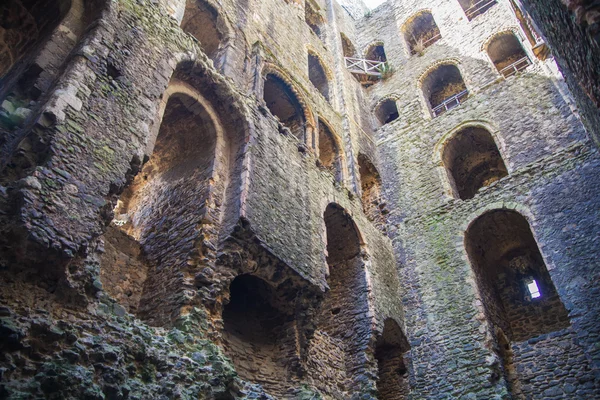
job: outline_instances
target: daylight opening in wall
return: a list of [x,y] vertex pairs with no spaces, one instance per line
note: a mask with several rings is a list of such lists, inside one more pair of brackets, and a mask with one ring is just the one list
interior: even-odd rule
[[318,10],[320,9],[310,0],[305,0],[305,20],[307,24],[314,33],[322,40],[324,40],[324,33],[325,19],[322,14]]
[[424,11],[411,18],[406,24],[404,30],[404,37],[408,45],[411,54],[422,54],[425,49],[441,39],[441,33],[430,11]]
[[387,62],[387,59],[383,44],[373,44],[375,45],[371,45],[366,53],[365,58],[368,60],[383,62]]
[[359,154],[358,159],[361,184],[362,200],[363,209],[368,219],[375,224],[376,227],[382,231],[386,232],[386,219],[387,211],[385,202],[382,196],[382,185],[380,176],[377,170],[371,161],[364,154]]
[[180,270],[194,249],[195,240],[201,233],[202,220],[208,216],[207,206],[213,175],[216,140],[217,135],[215,125],[207,112],[195,99],[183,94],[173,94],[168,100],[152,155],[122,194],[114,211],[114,219],[106,236],[107,242],[101,270],[101,276],[105,289],[108,293],[142,318],[154,324],[161,324],[170,319],[168,305],[175,302],[183,283],[178,280]]
[[330,91],[328,78],[320,59],[315,55],[309,52],[308,57],[308,71],[309,79],[311,82],[324,97],[328,101],[330,101]]
[[268,74],[265,80],[263,97],[268,108],[274,116],[276,116],[283,125],[289,129],[292,134],[300,141],[304,141],[305,133],[305,122],[303,109],[294,93],[289,85],[276,75],[272,74]]
[[487,186],[509,174],[491,133],[482,127],[468,127],[461,130],[445,144],[442,156],[442,160],[455,197],[465,200],[473,197],[480,188]]
[[406,399],[410,391],[408,376],[408,368],[405,359],[405,354],[409,349],[408,341],[401,329],[395,321],[391,319],[386,319],[384,325],[384,329],[382,334],[378,339],[376,345],[375,356],[378,366],[378,370],[377,391],[379,400],[401,400]]
[[236,277],[230,284],[230,301],[222,310],[224,351],[233,362],[240,377],[246,380],[263,385],[266,391],[277,398],[282,398],[289,385],[287,381],[297,373],[290,370],[290,366],[297,362],[296,327],[294,315],[294,304],[275,288],[260,278],[247,274]]
[[218,60],[220,44],[221,46],[222,34],[217,27],[218,13],[214,8],[204,1],[200,0],[187,0],[184,16],[181,25],[182,30],[197,39],[206,55],[216,63]]
[[468,98],[468,92],[460,71],[456,65],[452,64],[442,64],[429,73],[422,82],[422,87],[424,95],[428,102],[434,117],[441,115],[463,103]]
[[357,57],[358,54],[355,47],[352,42],[344,33],[340,33],[342,44],[342,48],[344,56],[345,57]]
[[490,58],[499,72],[506,78],[507,78],[525,69],[531,64],[530,60],[522,46],[521,42],[513,32],[506,32],[496,36],[489,44],[487,47],[487,51]]
[[319,154],[318,152],[320,166],[330,171],[335,177],[338,182],[341,177],[341,170],[340,166],[341,162],[340,151],[338,144],[333,133],[323,121],[319,119]]
[[398,119],[399,115],[395,99],[387,99],[380,103],[375,111],[375,115],[380,123],[380,125],[384,125]]
[[335,398],[349,398],[348,393],[342,393],[348,388],[339,386],[333,382],[352,382],[358,369],[363,365],[370,340],[369,336],[360,333],[370,331],[370,323],[364,260],[361,255],[361,242],[354,222],[345,210],[336,204],[330,204],[324,214],[327,243],[327,262],[329,269],[329,276],[327,280],[329,288],[321,305],[316,331],[312,340],[318,348],[328,348],[327,352],[313,350],[311,356],[315,368],[308,369],[315,379],[321,382],[317,385],[326,394]]
[[[521,214],[511,210],[494,210],[484,214],[475,220],[468,229],[465,236],[465,244],[487,316],[492,324],[502,330],[511,341],[520,342],[547,333],[564,329],[570,325],[568,314],[555,288],[527,221]],[[530,301],[536,295],[536,301]]]
[[496,4],[498,0],[457,0],[463,9],[469,21],[470,20],[484,13]]

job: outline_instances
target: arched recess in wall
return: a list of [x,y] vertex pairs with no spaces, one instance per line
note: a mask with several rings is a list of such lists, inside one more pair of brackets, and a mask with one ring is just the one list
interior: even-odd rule
[[486,51],[492,62],[500,74],[507,78],[527,68],[531,62],[520,41],[513,31],[506,31],[495,35],[487,42]]
[[[368,288],[366,278],[365,262],[362,255],[360,234],[350,215],[339,205],[330,203],[324,213],[327,243],[327,263],[329,271],[327,282],[330,288],[323,301],[318,315],[316,328],[309,351],[309,361],[307,370],[323,393],[334,398],[349,398],[348,390],[364,366],[371,336],[364,332],[370,332],[371,321],[369,314]],[[321,348],[327,348],[328,352],[324,353]],[[340,382],[344,382],[344,386],[338,386]]]
[[[484,213],[472,222],[465,233],[465,248],[468,255],[487,318],[497,336],[498,327],[506,337],[505,342],[522,342],[540,335],[564,329],[570,326],[568,314],[555,288],[528,222],[526,218],[516,211],[504,209],[496,209]],[[503,345],[504,355],[500,354],[505,374],[509,379],[510,388],[518,387],[517,377],[509,375],[511,368],[510,348],[497,337],[498,345]]]
[[20,0],[7,0],[0,5],[0,105],[0,128],[11,129],[22,125],[29,115],[37,102],[42,100],[43,95],[47,93],[63,70],[65,61],[92,22],[96,20],[107,6],[106,1],[96,0],[46,0],[35,2]]
[[382,126],[398,119],[399,118],[399,114],[396,102],[396,98],[387,98],[379,102],[375,108],[375,115],[381,127]]
[[305,8],[305,23],[309,26],[313,33],[317,35],[321,40],[325,40],[325,33],[326,19],[320,11],[319,6],[312,0],[304,0]]
[[373,222],[378,229],[384,232],[386,231],[386,216],[388,213],[385,202],[382,195],[382,184],[380,175],[373,163],[363,154],[359,154],[358,157],[359,170],[361,185],[362,200],[363,210],[370,221]]
[[216,7],[206,0],[187,0],[184,15],[180,25],[182,29],[197,39],[205,53],[214,63],[217,68],[221,67],[232,32],[224,17],[219,12]]
[[318,155],[319,165],[329,171],[334,175],[336,183],[342,181],[343,162],[342,151],[338,137],[326,122],[319,118],[318,121],[318,129],[319,133],[318,140]]
[[[106,250],[101,261],[101,280],[106,291],[133,313],[153,325],[167,325],[178,317],[186,287],[185,276],[194,276],[196,270],[204,268],[219,242],[219,235],[236,221],[223,220],[224,215],[237,220],[239,213],[239,203],[236,199],[236,189],[241,183],[241,151],[247,125],[229,99],[222,99],[211,82],[196,71],[194,65],[184,64],[175,72],[164,95],[154,137],[150,137],[149,160],[140,168],[139,163],[132,162],[131,180],[116,203],[113,220],[105,235]],[[204,246],[207,240],[213,243],[213,248]]]
[[466,126],[458,131],[444,142],[442,154],[442,162],[446,171],[454,197],[465,200],[474,197],[478,190],[508,175],[508,171],[501,154],[490,132],[482,126]]
[[466,15],[468,20],[471,20],[479,15],[483,14],[496,4],[497,4],[497,0],[458,0],[458,1]]
[[383,62],[387,62],[387,57],[384,48],[383,42],[375,42],[370,45],[365,52],[365,59],[375,61]]
[[331,74],[328,74],[326,69],[323,64],[320,58],[314,52],[310,51],[308,53],[308,72],[309,80],[313,85],[323,96],[330,103],[330,82]]
[[440,63],[428,70],[421,79],[420,82],[424,97],[431,112],[433,117],[437,117],[458,106],[468,98],[468,91],[460,70],[457,65],[450,63]]
[[344,33],[340,33],[341,40],[344,57],[347,57],[354,58],[358,56],[357,50],[352,42]]
[[263,98],[267,107],[270,111],[290,132],[295,137],[302,142],[307,142],[307,130],[311,125],[308,113],[299,99],[297,90],[279,73],[267,67],[264,72]]
[[382,334],[377,339],[375,351],[375,356],[378,366],[377,392],[379,400],[401,400],[406,399],[410,391],[408,375],[408,363],[405,356],[410,349],[408,341],[399,325],[393,319],[389,318],[385,320]]
[[422,10],[408,19],[403,28],[404,38],[407,44],[410,54],[417,54],[422,55],[425,49],[441,39],[441,33],[430,10]]

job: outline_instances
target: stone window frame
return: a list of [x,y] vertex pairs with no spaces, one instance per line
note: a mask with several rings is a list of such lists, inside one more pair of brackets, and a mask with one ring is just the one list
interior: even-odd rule
[[[380,39],[377,39],[372,41],[365,46],[364,46],[362,51],[361,54],[363,59],[367,59],[367,55],[371,49],[372,48],[378,46],[382,46],[384,49],[384,53],[385,51],[385,46],[384,41]],[[385,62],[389,64],[389,61],[386,52],[386,60]]]
[[521,29],[516,26],[511,26],[509,27],[505,27],[489,35],[483,42],[480,49],[481,53],[486,57],[493,71],[499,78],[503,78],[502,74],[499,72],[489,54],[488,49],[489,46],[496,37],[506,34],[512,33],[516,37],[531,63],[526,69],[537,65],[537,59],[528,40],[524,36]]
[[472,95],[474,87],[465,73],[465,69],[462,66],[462,61],[458,58],[448,58],[439,60],[427,66],[418,76],[416,84],[424,116],[424,119],[429,120],[436,118],[433,114],[433,110],[428,99],[423,91],[423,83],[428,76],[438,68],[444,65],[454,65],[459,71],[468,93],[467,97],[465,101],[469,99]]
[[264,87],[267,75],[274,75],[285,83],[291,90],[303,111],[303,116],[305,125],[304,140],[301,142],[308,147],[313,147],[314,135],[316,131],[317,127],[316,119],[305,97],[299,89],[300,86],[295,84],[290,74],[274,64],[269,62],[264,62],[262,67],[260,70],[260,85],[257,85],[257,96],[262,102],[264,97]]
[[[324,116],[320,115],[317,118],[318,124],[323,123],[331,133],[332,139],[337,147],[337,156],[338,164],[336,173],[335,174],[335,181],[342,184],[345,182],[348,175],[348,170],[347,161],[344,150],[342,137],[338,133],[333,127],[333,126]],[[319,125],[317,125],[316,134],[313,140],[312,147],[318,160],[320,158],[319,149]]]
[[[433,12],[433,8],[424,8],[415,12],[405,19],[401,26],[400,32],[402,33],[402,38],[405,45],[405,51],[406,56],[410,58],[414,55],[411,51],[411,47],[406,38],[407,29],[409,24],[413,22],[416,18],[425,13],[430,13],[437,27],[440,32],[440,38],[430,45],[430,46],[436,43],[444,38],[444,37],[441,33],[440,25],[438,24]],[[425,47],[428,48],[429,46]]]
[[[333,104],[335,83],[335,76],[333,72],[329,66],[324,62],[324,58],[319,53],[312,45],[308,44],[306,45],[307,57],[307,67],[308,69],[308,59],[311,55],[317,59],[319,63],[325,74],[327,81],[329,93],[329,100],[323,96],[317,88],[317,91],[321,97],[326,100],[327,103],[331,105]],[[310,80],[307,69],[307,76],[309,82],[314,88],[314,86]]]
[[478,128],[485,129],[491,136],[506,167],[508,173],[505,179],[512,175],[513,170],[512,166],[509,162],[510,158],[505,141],[498,127],[490,121],[482,120],[467,120],[457,125],[442,135],[437,141],[434,147],[432,158],[434,168],[437,170],[438,176],[442,186],[443,194],[446,200],[465,201],[469,200],[461,200],[455,196],[455,193],[443,161],[443,156],[446,146],[460,133],[464,130],[470,128]]
[[372,108],[371,113],[374,116],[377,123],[376,124],[378,128],[382,127],[394,122],[395,121],[400,120],[400,114],[398,113],[399,115],[397,119],[386,124],[381,123],[376,115],[377,113],[378,108],[385,102],[389,100],[392,100],[396,102],[396,106],[399,112],[398,104],[397,106],[398,100],[399,102],[401,98],[400,94],[392,93],[385,96],[378,100]]

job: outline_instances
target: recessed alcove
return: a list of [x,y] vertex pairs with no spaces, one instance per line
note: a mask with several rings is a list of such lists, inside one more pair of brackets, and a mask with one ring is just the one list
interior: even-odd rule
[[381,126],[390,123],[399,118],[399,113],[397,107],[396,100],[390,98],[380,102],[375,111],[375,114]]
[[383,62],[387,62],[387,57],[384,48],[383,43],[377,43],[370,46],[365,54],[365,59],[375,61]]
[[361,198],[364,212],[369,220],[374,223],[377,228],[385,232],[386,230],[386,218],[387,210],[382,195],[382,184],[380,175],[373,163],[364,154],[359,154],[358,159],[362,196]]
[[452,64],[441,64],[429,72],[422,81],[422,88],[424,96],[427,101],[432,113],[434,117],[441,115],[450,110],[460,105],[467,98],[468,94],[467,88],[460,71],[456,65]]
[[406,23],[403,30],[405,40],[409,48],[409,52],[412,54],[422,54],[425,49],[441,39],[441,34],[439,29],[431,12],[429,11],[422,11],[409,19]]
[[265,79],[263,93],[263,97],[268,108],[274,116],[276,116],[283,125],[287,127],[298,140],[304,142],[305,130],[305,122],[303,109],[290,86],[278,76],[274,74],[268,74]]
[[531,63],[520,41],[513,32],[504,32],[494,37],[487,46],[487,52],[498,72],[507,78],[527,68]]
[[223,39],[223,35],[220,31],[217,24],[218,18],[218,12],[208,2],[201,0],[188,0],[187,2],[183,19],[181,23],[181,28],[186,32],[190,34],[197,39],[206,55],[215,62],[217,62],[221,43]]
[[341,180],[341,161],[340,148],[334,134],[325,122],[319,119],[319,139],[318,154],[320,166],[331,172],[335,177],[337,182]]
[[308,75],[310,81],[313,85],[323,96],[327,101],[330,101],[330,87],[328,78],[324,68],[321,61],[318,56],[309,52],[308,57]]
[[357,52],[355,47],[351,40],[343,33],[340,33],[341,40],[342,44],[342,52],[343,50],[344,57],[349,57],[353,58],[357,57]]
[[375,350],[375,357],[377,361],[378,370],[377,389],[379,400],[401,400],[406,399],[410,391],[410,386],[408,376],[408,366],[405,358],[405,354],[409,349],[409,343],[401,329],[393,319],[386,319],[384,323],[384,328],[382,334],[377,340]]
[[305,0],[305,22],[316,35],[322,40],[324,40],[324,33],[325,21],[322,15],[310,0]]
[[450,140],[446,142],[443,150],[442,159],[454,196],[463,200],[472,198],[478,190],[508,175],[507,169],[495,142],[489,131],[481,127],[466,127],[454,135]]

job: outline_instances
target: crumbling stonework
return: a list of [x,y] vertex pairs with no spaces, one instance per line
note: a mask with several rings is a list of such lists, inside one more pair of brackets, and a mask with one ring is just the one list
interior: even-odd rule
[[[392,0],[369,12],[361,1],[309,0],[10,1],[0,8],[0,399],[419,399],[600,398],[600,307],[594,299],[598,292],[600,159],[553,59],[529,40],[534,34],[522,25],[525,12],[512,2],[486,1],[482,8],[463,0]],[[348,71],[346,57],[364,59],[365,71]],[[540,292],[528,289],[534,279]]]

